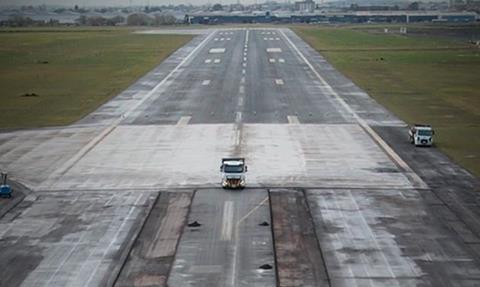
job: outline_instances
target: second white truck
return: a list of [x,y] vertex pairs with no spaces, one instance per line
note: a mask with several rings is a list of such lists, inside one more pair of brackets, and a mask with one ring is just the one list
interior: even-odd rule
[[418,124],[416,124],[409,128],[409,136],[410,142],[416,146],[432,146],[433,142],[433,135],[435,134],[434,131],[430,125]]

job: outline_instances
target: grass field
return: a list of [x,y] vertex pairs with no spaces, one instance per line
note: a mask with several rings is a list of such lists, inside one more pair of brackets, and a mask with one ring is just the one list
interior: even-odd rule
[[[0,102],[0,128],[29,128],[70,124],[92,111],[100,105],[126,88],[137,79],[152,69],[175,50],[190,40],[192,36],[160,35],[144,35],[132,34],[128,29],[87,29],[79,30],[65,29],[55,30],[51,29],[43,30],[38,29],[28,30],[20,29],[9,31],[2,29],[0,33]],[[25,94],[36,94],[33,96],[25,96]]]
[[469,45],[467,41],[447,37],[422,35],[409,36],[385,34],[380,26],[376,29],[367,25],[358,27],[310,27],[302,26],[294,28],[298,34],[324,55],[331,63],[379,102],[408,123],[431,123],[436,130],[436,145],[452,158],[478,176],[480,176],[480,49]]

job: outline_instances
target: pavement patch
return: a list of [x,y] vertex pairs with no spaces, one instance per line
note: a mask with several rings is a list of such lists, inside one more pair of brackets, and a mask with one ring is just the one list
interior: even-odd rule
[[272,213],[277,266],[277,270],[279,279],[278,286],[288,286],[292,287],[297,286],[329,286],[327,271],[325,267],[325,263],[317,239],[313,222],[306,204],[303,192],[295,190],[269,190]]
[[115,283],[115,287],[126,286],[166,286],[167,277],[173,262],[176,249],[182,231],[185,224],[193,192],[187,191],[185,192],[161,192],[150,213],[140,233],[118,278]]

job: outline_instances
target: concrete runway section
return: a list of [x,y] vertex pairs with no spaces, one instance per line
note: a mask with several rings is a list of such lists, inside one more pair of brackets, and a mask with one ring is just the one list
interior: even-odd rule
[[[13,286],[475,286],[480,285],[480,200],[478,179],[454,164],[436,149],[415,149],[406,140],[406,125],[333,68],[325,59],[288,29],[215,29],[196,37],[119,95],[70,127],[0,133],[0,166],[32,190],[21,203],[0,218],[0,266],[0,285]],[[242,191],[225,191],[220,188],[219,159],[227,156],[245,156],[249,167],[248,188]],[[197,221],[199,226],[188,225]]]
[[[202,225],[195,227],[186,226],[178,248],[175,260],[168,282],[168,286],[275,286],[275,273],[272,237],[270,226],[262,226],[261,223],[270,221],[268,194],[265,190],[248,190],[248,197],[244,193],[234,192],[226,192],[220,189],[198,191],[195,195],[191,208],[188,220],[189,223],[197,222]],[[266,264],[271,265],[271,269],[260,268]]]

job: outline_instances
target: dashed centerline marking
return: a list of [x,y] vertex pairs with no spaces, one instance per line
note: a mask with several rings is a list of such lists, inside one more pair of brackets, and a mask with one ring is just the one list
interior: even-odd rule
[[300,124],[300,122],[297,116],[287,116],[288,123],[291,124]]
[[277,61],[273,58],[270,58],[269,61],[270,63],[274,63]]
[[204,80],[202,83],[203,86],[205,86],[209,85],[211,81],[209,80]]
[[278,85],[284,85],[284,81],[281,79],[275,79],[275,83]]
[[177,123],[177,126],[183,126],[188,125],[189,121],[191,120],[191,116],[182,116]]
[[207,64],[212,62],[212,60],[211,59],[207,59],[206,58],[205,63],[207,63]]
[[224,204],[223,218],[221,234],[221,239],[227,241],[231,240],[233,228],[233,201],[226,201]]
[[265,50],[269,53],[278,53],[282,52],[281,48],[268,48]]
[[242,113],[240,112],[236,112],[236,116],[235,121],[237,123],[241,123],[242,119]]
[[282,58],[278,60],[280,63],[285,63],[285,60]]
[[225,50],[227,49],[223,48],[213,48],[209,50],[210,55],[211,54],[220,53],[225,53]]
[[221,62],[221,60],[219,59],[215,59],[214,62],[215,63],[217,64]]

